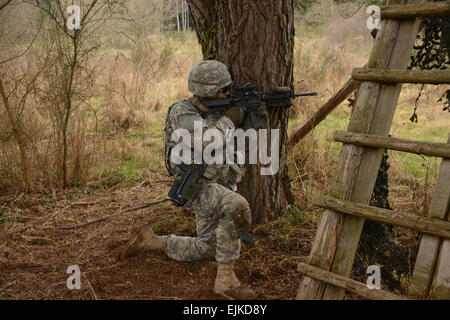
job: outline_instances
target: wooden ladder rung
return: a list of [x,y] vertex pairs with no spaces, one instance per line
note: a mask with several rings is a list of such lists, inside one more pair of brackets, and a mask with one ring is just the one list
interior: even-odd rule
[[379,82],[384,83],[413,83],[442,84],[450,84],[450,70],[400,70],[392,69],[388,70],[373,68],[355,68],[352,73],[352,77],[354,80]]
[[299,263],[297,267],[298,271],[310,277],[323,282],[329,284],[343,288],[348,291],[355,293],[368,299],[377,300],[410,300],[410,298],[393,294],[384,290],[370,289],[366,285],[362,283],[345,277],[341,275],[324,270],[317,267],[313,266],[303,263]]
[[435,157],[450,158],[450,144],[446,143],[438,143],[421,141],[417,141],[384,136],[360,133],[341,131],[337,131],[333,133],[333,139],[339,142],[361,146],[387,149],[418,154]]
[[450,222],[446,221],[407,214],[392,210],[383,209],[359,203],[340,199],[326,195],[320,195],[313,199],[313,204],[317,206],[337,212],[354,216],[361,217],[371,220],[377,221],[399,226],[407,227],[422,232],[420,233],[430,234],[450,239]]
[[436,3],[413,4],[400,5],[380,6],[380,13],[381,19],[414,19],[418,17],[427,17],[446,16],[450,15],[450,2],[434,2]]

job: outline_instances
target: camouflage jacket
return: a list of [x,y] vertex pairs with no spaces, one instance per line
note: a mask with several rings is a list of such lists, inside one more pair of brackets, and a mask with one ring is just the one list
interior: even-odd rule
[[[224,136],[223,141],[226,142],[226,129],[234,130],[234,125],[231,119],[225,113],[207,113],[208,108],[202,105],[195,97],[190,97],[192,98],[179,101],[170,106],[167,113],[165,128],[164,150],[165,164],[168,171],[171,176],[178,177],[182,174],[180,169],[172,162],[170,155],[172,149],[178,142],[171,140],[172,134],[176,129],[181,128],[186,129],[191,135],[191,154],[193,161],[194,149],[194,121],[200,121],[202,128],[202,134],[206,129],[213,128],[220,130]],[[228,187],[239,183],[244,173],[243,165],[233,164],[209,164],[205,172],[204,178],[211,182],[216,182]],[[212,142],[209,141],[203,141],[202,150]]]

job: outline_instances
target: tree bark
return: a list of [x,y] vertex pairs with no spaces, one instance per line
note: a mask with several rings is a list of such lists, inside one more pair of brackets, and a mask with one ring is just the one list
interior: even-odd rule
[[218,37],[216,36],[217,28],[217,13],[215,10],[215,1],[199,0],[187,0],[197,36],[200,46],[201,44],[203,58],[204,60],[211,59],[218,59]]
[[[202,47],[203,58],[219,60],[231,68],[234,78],[234,85],[255,82],[259,92],[266,92],[280,86],[293,86],[294,16],[292,0],[218,0],[214,1],[198,0],[188,0],[189,7],[194,21],[199,42]],[[288,111],[282,108],[268,110],[268,119],[263,128],[279,129],[279,172],[272,176],[261,176],[260,171],[261,165],[246,165],[246,172],[240,187],[242,195],[249,201],[255,223],[267,221],[279,215],[292,198],[290,191],[286,160],[286,150],[288,115]],[[244,130],[252,126],[248,118],[243,125]]]

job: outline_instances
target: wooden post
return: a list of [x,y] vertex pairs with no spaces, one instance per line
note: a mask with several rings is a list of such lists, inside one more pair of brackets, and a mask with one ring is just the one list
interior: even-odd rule
[[[321,221],[318,226],[309,259],[309,264],[349,277],[359,241],[365,218],[345,216],[330,210],[324,210]],[[364,148],[352,145],[343,145],[332,185],[330,189],[330,195],[337,198],[368,204],[371,196],[383,153],[383,149],[376,149]],[[401,84],[387,85],[371,82],[362,82],[359,89],[359,93],[349,125],[348,130],[352,132],[369,133],[384,136],[388,135],[401,88]],[[415,21],[406,20],[400,23],[392,20],[382,20],[381,25],[367,66],[373,68],[406,69],[419,26]],[[344,289],[330,285],[325,286],[319,281],[303,276],[296,299],[342,299],[345,293]],[[408,3],[422,3],[424,0],[409,0]],[[399,3],[392,0],[387,4]]]
[[431,296],[433,299],[446,300],[450,300],[450,240],[445,239],[442,244],[437,265],[434,279],[432,285],[431,292]]
[[[444,240],[445,246],[442,244],[441,254],[439,260],[438,267],[436,267],[436,262],[439,255],[439,249],[442,241],[439,237],[428,235],[423,235],[421,241],[414,268],[408,294],[413,295],[427,295],[433,278],[433,274],[435,274],[432,293],[434,298],[443,298],[450,299],[448,288],[450,287],[449,283],[444,280],[450,278],[448,271],[450,270],[448,254],[448,240]],[[428,213],[428,217],[442,220],[446,219],[450,221],[449,211],[450,205],[450,159],[443,159],[442,163],[440,167],[438,177]],[[450,145],[450,136],[448,142]],[[446,262],[445,255],[448,258]],[[446,294],[444,288],[447,288]]]

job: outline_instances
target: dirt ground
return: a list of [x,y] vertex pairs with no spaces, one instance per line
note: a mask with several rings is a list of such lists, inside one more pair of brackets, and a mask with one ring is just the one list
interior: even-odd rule
[[[8,195],[0,197],[0,299],[223,299],[212,291],[216,270],[216,262],[175,262],[161,253],[147,253],[122,262],[116,258],[134,230],[149,222],[158,234],[174,234],[195,236],[195,222],[191,212],[173,207],[168,201],[144,209],[121,213],[128,208],[135,207],[160,198],[169,187],[168,180],[126,188],[114,187],[102,190],[73,190],[59,193],[53,192],[37,195]],[[297,228],[294,241],[282,241],[273,237],[270,231],[276,229],[278,221],[261,226],[253,226],[249,233],[257,240],[257,244],[243,244],[240,257],[235,266],[236,273],[243,283],[249,284],[257,291],[260,299],[294,299],[300,282],[300,275],[296,270],[297,262],[306,260],[315,230]],[[81,272],[81,289],[68,290],[66,284],[69,275],[65,272],[70,265],[79,265]],[[112,214],[117,215],[107,220],[72,230],[61,230],[61,227],[75,225],[107,216]]]

